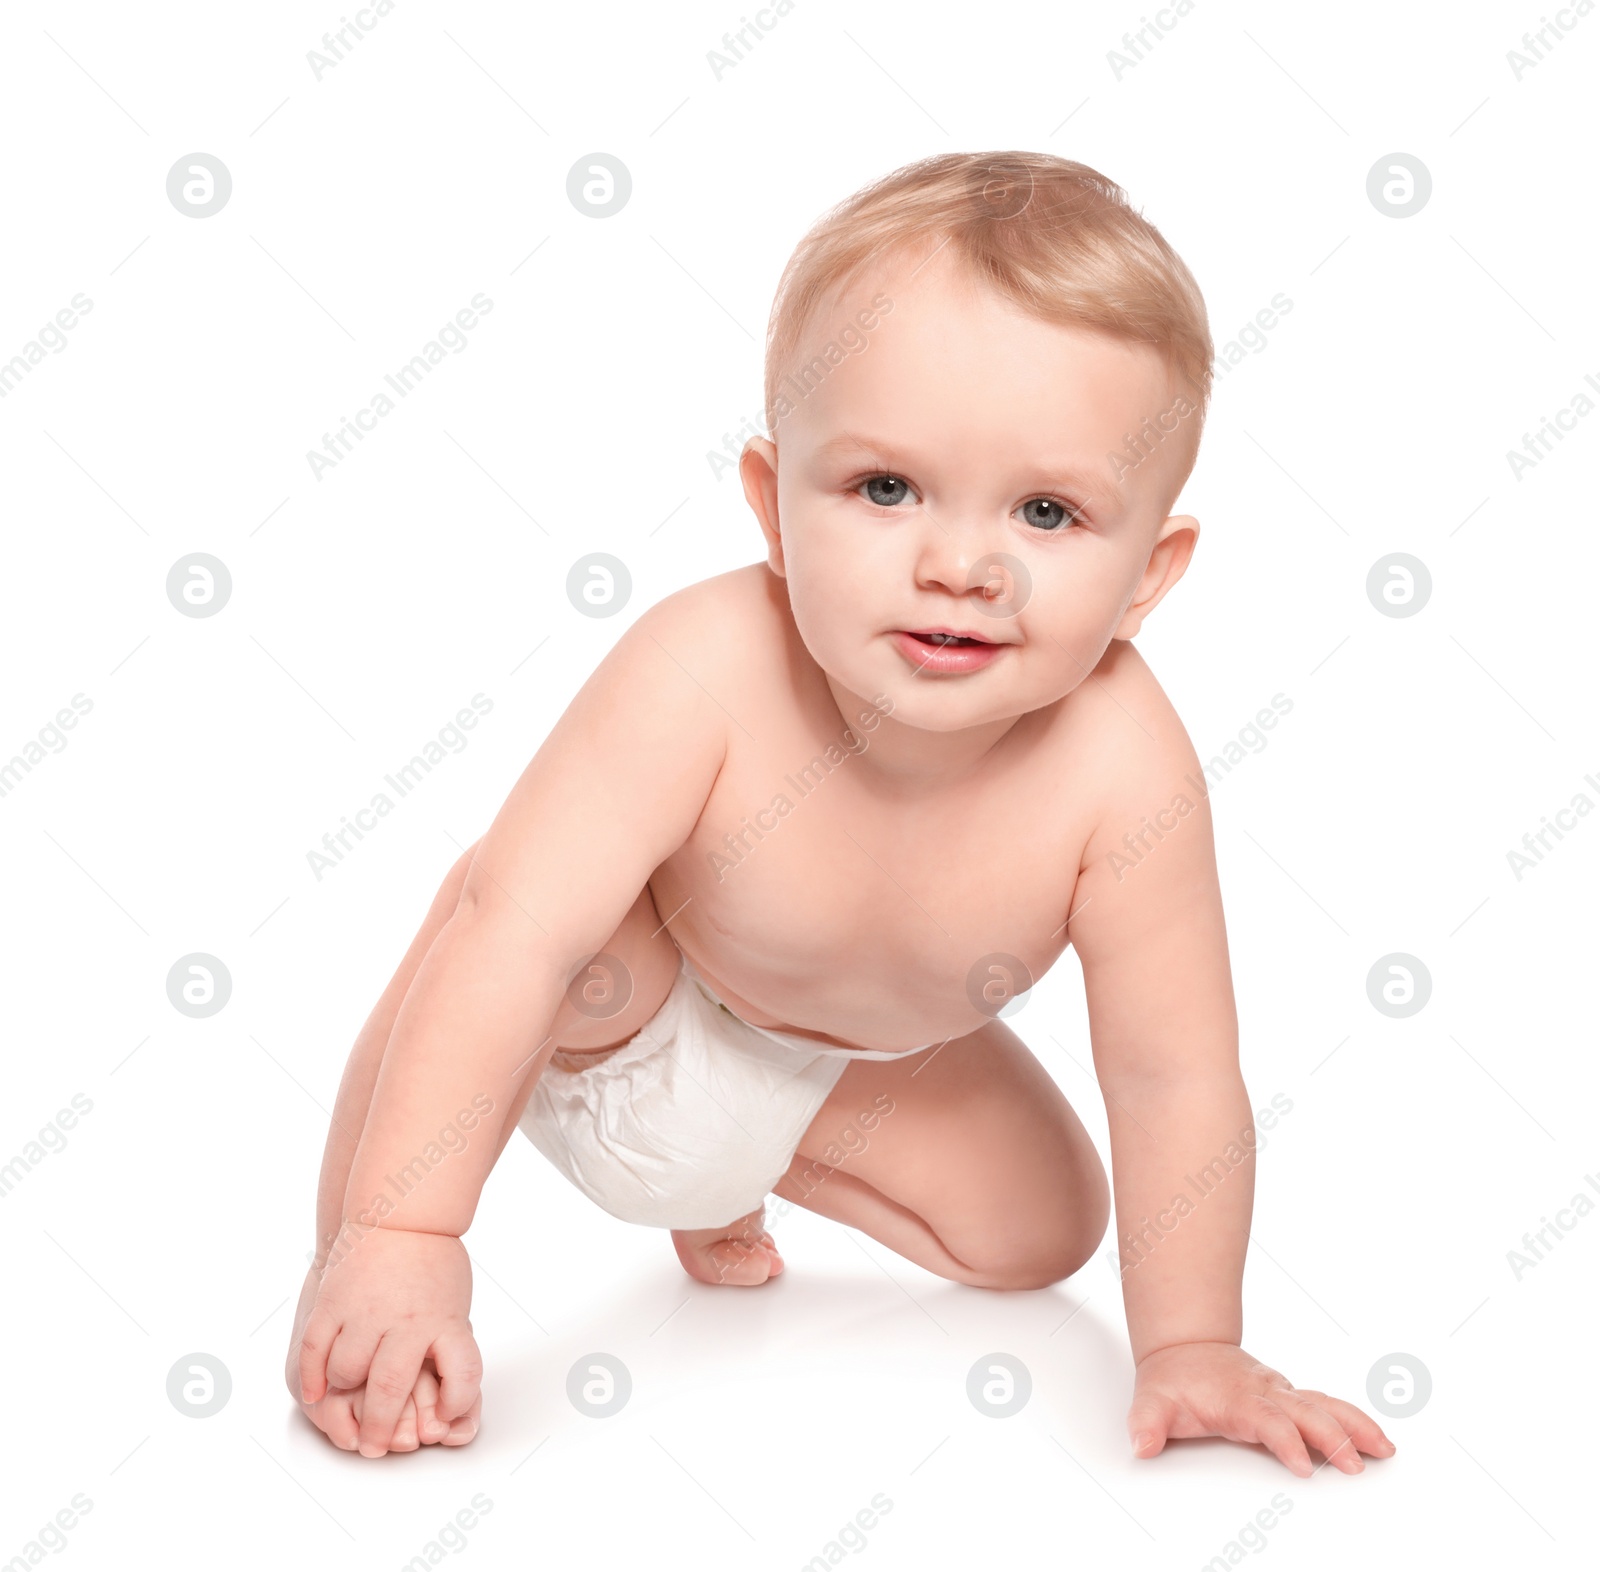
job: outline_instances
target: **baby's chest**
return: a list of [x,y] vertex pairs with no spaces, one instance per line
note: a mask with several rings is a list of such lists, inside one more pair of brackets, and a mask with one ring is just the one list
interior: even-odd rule
[[841,965],[944,991],[993,959],[1019,961],[1037,978],[1066,945],[1065,925],[1088,825],[1059,795],[1015,772],[1004,780],[968,780],[958,792],[911,801],[887,799],[860,777],[859,760],[847,753],[830,767],[774,767],[761,759],[724,772],[690,841],[672,862],[685,896],[693,896],[695,928],[752,957],[784,958],[778,971],[819,971]]

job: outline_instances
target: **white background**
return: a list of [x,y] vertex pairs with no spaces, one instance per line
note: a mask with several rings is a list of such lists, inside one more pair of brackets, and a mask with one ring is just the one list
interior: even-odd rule
[[[20,751],[79,692],[93,709],[0,803],[8,1011],[0,1163],[81,1093],[93,1109],[0,1199],[8,1353],[0,1559],[14,1556],[79,1491],[94,1503],[57,1552],[76,1565],[399,1567],[480,1491],[494,1504],[450,1562],[801,1568],[878,1492],[894,1503],[857,1553],[874,1565],[1199,1567],[1281,1490],[1293,1507],[1248,1559],[1323,1568],[1427,1552],[1445,1566],[1579,1565],[1587,1538],[1597,1218],[1585,1218],[1519,1281],[1506,1255],[1595,1172],[1593,816],[1518,881],[1505,854],[1600,773],[1589,610],[1597,560],[1592,417],[1519,481],[1505,454],[1597,377],[1593,104],[1600,21],[1586,16],[1519,82],[1507,60],[1536,6],[1199,4],[1118,80],[1106,56],[1141,19],[1136,6],[996,3],[961,13],[802,0],[720,81],[707,61],[739,6],[399,5],[319,81],[307,61],[338,6],[7,6],[1,360],[83,291],[94,308],[1,402],[0,760]],[[1395,1351],[1423,1361],[1434,1389],[1389,1462],[1298,1482],[1262,1451],[1205,1441],[1135,1464],[1123,1428],[1132,1374],[1115,1275],[1102,1256],[1052,1290],[1003,1296],[945,1283],[834,1223],[797,1211],[774,1222],[789,1271],[755,1293],[690,1284],[663,1234],[609,1219],[516,1140],[491,1180],[470,1239],[487,1370],[484,1431],[469,1448],[364,1460],[335,1452],[291,1405],[281,1375],[327,1118],[347,1050],[452,861],[485,827],[570,696],[637,613],[676,588],[761,557],[743,496],[705,457],[760,406],[762,336],[778,271],[813,218],[869,180],[933,151],[1021,148],[1077,157],[1122,183],[1200,279],[1219,351],[1279,291],[1294,302],[1259,352],[1222,378],[1185,508],[1204,523],[1195,563],[1138,640],[1207,759],[1281,692],[1293,710],[1212,795],[1251,1099],[1292,1098],[1261,1162],[1245,1345],[1297,1381],[1365,1403],[1368,1370]],[[1108,1149],[1071,952],[1013,1020]],[[480,691],[494,709],[441,768],[320,882],[305,855]],[[494,302],[467,342],[320,482],[304,457],[480,290]],[[612,620],[580,617],[564,594],[570,564],[596,550],[628,564],[633,598]],[[967,1370],[995,1350],[1025,1361],[1034,1395],[1014,1419],[982,1417],[966,1399]],[[226,562],[234,591],[214,618],[181,617],[165,596],[168,569],[195,550]],[[167,971],[191,951],[223,959],[234,991],[221,1013],[196,1021],[167,1002]],[[1368,569],[1396,550],[1428,565],[1433,597],[1417,616],[1383,617],[1365,596]],[[1420,1014],[1390,1020],[1367,1001],[1367,972],[1391,951],[1420,958],[1434,990]],[[628,1365],[633,1398],[605,1421],[568,1404],[566,1371],[592,1350]],[[1367,198],[1367,171],[1396,150],[1424,161],[1434,192],[1417,216],[1389,218]],[[187,1418],[165,1396],[169,1368],[198,1351],[228,1367],[233,1395],[214,1418]],[[596,221],[567,200],[568,169],[600,150],[632,171],[628,206]],[[195,220],[167,200],[168,169],[199,150],[232,172],[227,207]]]

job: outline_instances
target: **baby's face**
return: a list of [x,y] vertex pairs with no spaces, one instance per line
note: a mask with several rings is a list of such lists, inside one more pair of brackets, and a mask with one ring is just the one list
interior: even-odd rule
[[[1085,679],[1113,638],[1127,638],[1186,565],[1199,526],[1193,518],[1164,516],[1191,431],[1173,412],[1178,392],[1157,350],[1026,316],[938,255],[894,262],[817,311],[800,359],[866,339],[867,347],[833,366],[777,425],[776,444],[754,438],[744,460],[745,490],[767,533],[770,565],[786,579],[797,631],[831,681],[864,701],[887,694],[897,721],[931,731],[953,731],[1026,713],[1058,700]],[[1125,438],[1161,415],[1175,427],[1141,463],[1130,463]],[[946,647],[915,636],[935,629],[976,636],[985,645]],[[877,321],[863,333],[856,314],[863,309]]]

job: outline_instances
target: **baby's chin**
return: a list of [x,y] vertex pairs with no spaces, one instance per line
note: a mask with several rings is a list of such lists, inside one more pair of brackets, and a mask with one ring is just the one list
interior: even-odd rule
[[[942,693],[919,694],[896,703],[893,717],[905,727],[930,733],[955,734],[980,726],[1017,720],[1037,706],[1026,704],[1014,694],[986,695],[982,702],[965,695],[958,699]],[[939,679],[942,686],[950,679]]]
[[[835,693],[879,695],[877,707],[901,727],[933,733],[955,734],[973,727],[1014,720],[1059,696],[1047,695],[1035,701],[1018,691],[1017,684],[1005,680],[982,684],[983,674],[928,676],[910,671],[886,673],[877,662],[851,666],[823,666]],[[855,721],[858,711],[868,709],[871,701],[865,700],[854,710],[846,711],[846,720]]]

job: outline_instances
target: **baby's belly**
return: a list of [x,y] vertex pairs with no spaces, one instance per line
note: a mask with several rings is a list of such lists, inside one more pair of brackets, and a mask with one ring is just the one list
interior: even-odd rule
[[[985,947],[910,942],[867,947],[852,933],[840,932],[831,946],[813,929],[790,950],[771,939],[752,945],[686,921],[687,911],[672,923],[674,942],[696,972],[727,1007],[751,1025],[815,1040],[823,1046],[901,1054],[970,1034],[998,1014],[1012,996],[1027,989],[1056,956],[1026,960]],[[976,955],[973,964],[951,957],[952,948],[957,956]]]

